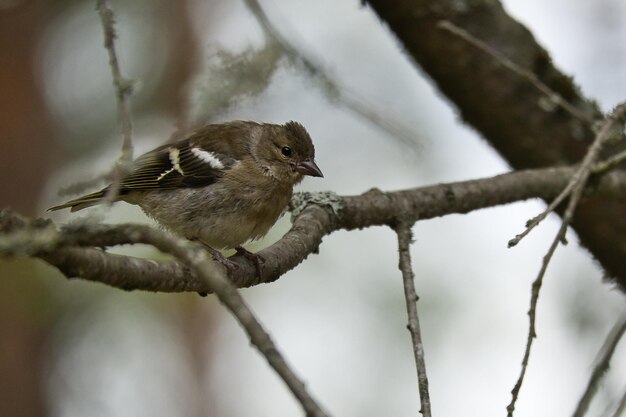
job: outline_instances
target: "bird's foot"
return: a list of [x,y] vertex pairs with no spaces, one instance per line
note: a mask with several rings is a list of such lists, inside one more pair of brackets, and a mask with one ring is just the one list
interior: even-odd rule
[[[202,244],[206,250],[210,253],[215,261],[223,265],[226,269],[229,276],[234,271],[239,268],[238,264],[227,258],[219,251],[207,245],[200,241],[197,241]],[[199,296],[205,297],[209,294],[206,292],[198,292]]]
[[239,265],[235,262],[227,258],[219,251],[209,246],[205,245],[206,250],[210,252],[214,259],[214,260],[223,265],[227,269],[228,273],[235,270],[239,268]]
[[[215,261],[221,264],[226,268],[229,275],[240,267],[238,264],[229,258],[227,258],[219,251],[201,242],[200,242],[211,254]],[[240,246],[235,248],[236,252],[235,256],[241,256],[253,262],[258,277],[261,276],[262,265],[266,260],[260,255],[251,252]]]
[[251,252],[247,250],[241,246],[239,246],[235,248],[236,250],[236,255],[241,256],[252,261],[255,266],[256,273],[259,278],[261,275],[262,264],[266,261],[261,255]]

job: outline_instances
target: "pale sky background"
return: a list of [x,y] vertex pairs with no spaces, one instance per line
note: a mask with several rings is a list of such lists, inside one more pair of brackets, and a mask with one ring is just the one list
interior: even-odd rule
[[[319,60],[341,86],[359,94],[366,103],[415,132],[415,144],[402,143],[360,117],[329,101],[317,83],[295,68],[281,67],[264,93],[219,116],[216,120],[251,119],[272,122],[301,121],[312,134],[324,179],[306,179],[300,190],[331,190],[341,194],[359,194],[373,187],[389,190],[489,176],[508,171],[507,165],[474,131],[461,123],[455,111],[413,64],[372,11],[354,1],[263,0],[263,7],[282,32]],[[61,279],[51,284],[59,299],[71,306],[50,343],[49,398],[55,416],[190,416],[194,415],[276,417],[303,415],[297,402],[247,341],[243,331],[213,297],[190,301],[198,305],[198,326],[211,326],[206,343],[206,370],[190,369],[189,353],[178,342],[183,336],[173,296],[121,292],[75,281],[60,286]],[[325,238],[317,254],[274,283],[241,291],[288,359],[326,410],[336,417],[418,416],[419,400],[397,257],[396,236],[386,227],[335,233]],[[553,216],[514,249],[506,248],[507,241],[522,229],[526,220],[541,211],[543,203],[533,201],[417,223],[412,250],[433,412],[436,417],[477,416],[504,416],[522,357],[527,332],[530,286],[559,223]],[[619,316],[625,313],[624,295],[602,281],[602,272],[569,231],[569,246],[559,248],[546,276],[538,311],[538,334],[515,416],[570,415],[583,391],[604,338]],[[527,25],[563,71],[574,76],[583,91],[607,110],[626,97],[626,26],[620,23],[626,12],[624,1],[510,0],[503,2],[511,14]],[[115,123],[109,69],[93,4],[79,4],[50,26],[50,34],[41,47],[42,84],[66,137],[105,120]],[[131,6],[113,2],[118,10],[123,69],[149,88],[159,81],[159,56],[168,54],[158,46],[168,29],[151,26],[149,2]],[[262,44],[262,33],[241,2],[221,2],[198,5],[194,10],[194,24],[207,55],[219,48],[237,52]],[[51,181],[41,209],[53,202],[57,186],[105,171],[118,152],[119,138],[113,135],[98,157],[79,160]],[[626,346],[619,346],[609,373],[588,416],[601,416],[626,390]],[[134,120],[137,154],[168,139],[174,120],[153,115]],[[121,204],[109,213],[97,212],[106,221],[147,221],[136,208]],[[254,251],[276,240],[289,226],[286,217]],[[147,53],[158,63],[147,66],[140,58]],[[84,292],[92,294],[89,303],[78,301]],[[84,110],[97,105],[98,113]],[[145,247],[132,253],[150,253]]]

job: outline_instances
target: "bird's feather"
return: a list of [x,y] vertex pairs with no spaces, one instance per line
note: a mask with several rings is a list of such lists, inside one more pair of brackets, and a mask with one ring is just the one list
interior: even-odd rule
[[[241,141],[233,140],[239,135],[245,134],[244,130],[252,125],[259,126],[252,122],[235,122],[221,125],[208,125],[196,131],[187,139],[171,144],[163,145],[137,158],[133,163],[133,170],[120,181],[118,195],[123,196],[136,191],[145,191],[163,189],[201,187],[213,184],[242,157],[249,151],[241,145]],[[49,209],[53,211],[69,207],[73,212],[100,203],[110,188],[106,187],[100,191],[80,197]]]
[[196,145],[190,139],[173,145],[164,145],[138,158],[135,163],[135,167],[131,173],[124,178],[120,184],[120,190],[122,194],[134,191],[188,187],[200,187],[212,184],[238,160],[233,157],[222,153],[212,151],[211,142]]

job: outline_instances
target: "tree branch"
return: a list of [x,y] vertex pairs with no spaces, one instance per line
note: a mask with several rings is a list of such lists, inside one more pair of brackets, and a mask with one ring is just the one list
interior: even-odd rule
[[[533,342],[536,337],[536,312],[540,291],[547,268],[560,242],[566,242],[566,231],[574,216],[575,211],[579,204],[584,190],[600,152],[602,148],[609,139],[614,125],[623,118],[626,108],[626,103],[616,107],[614,111],[605,121],[579,167],[572,176],[564,190],[557,197],[555,201],[564,198],[565,194],[572,193],[568,205],[562,217],[561,225],[544,257],[539,273],[532,285],[530,307],[528,312],[529,320],[529,330],[520,373],[512,391],[512,398],[507,408],[508,417],[512,417],[529,361],[530,353]],[[518,241],[532,229],[541,220],[541,215],[533,218],[525,232],[513,239]],[[544,217],[549,209],[554,209],[559,203],[552,202],[543,213]],[[510,247],[512,241],[508,241]]]
[[[257,276],[254,265],[243,257],[232,257],[240,267],[229,276],[237,287],[248,287],[274,281],[299,264],[310,254],[317,252],[324,236],[340,229],[350,230],[390,224],[399,217],[412,222],[457,213],[466,213],[479,209],[535,198],[552,199],[564,188],[576,167],[562,167],[514,172],[483,179],[436,185],[386,193],[379,190],[372,190],[361,195],[339,197],[339,212],[315,204],[306,206],[293,221],[292,228],[277,242],[259,252],[266,259],[261,275]],[[68,277],[78,277],[128,290],[138,289],[151,291],[178,292],[182,291],[207,292],[211,289],[190,270],[173,261],[156,261],[109,254],[99,249],[70,246],[47,251],[31,247],[38,221],[25,219],[6,209],[0,211],[0,255],[14,255],[21,254],[38,257],[56,267]],[[594,199],[626,195],[626,174],[618,171],[606,173],[593,182]],[[10,245],[8,236],[21,236],[21,245]],[[124,230],[125,225],[108,226]]]
[[283,53],[293,62],[299,63],[309,75],[321,85],[328,99],[336,102],[352,112],[368,121],[389,134],[394,138],[404,143],[414,144],[417,132],[397,118],[394,114],[386,112],[384,108],[377,107],[359,94],[341,85],[330,72],[313,57],[303,51],[301,47],[296,47],[293,41],[283,36],[268,17],[258,0],[244,0],[245,5],[254,16],[266,35],[267,39],[279,47]]
[[610,362],[617,345],[623,336],[626,330],[626,318],[622,317],[611,330],[607,336],[600,353],[600,359],[595,366],[584,394],[583,394],[572,417],[583,417],[586,412],[597,389],[600,381],[602,377],[609,368]]
[[562,96],[538,79],[535,74],[520,66],[467,31],[455,25],[448,20],[444,20],[439,23],[439,27],[459,37],[488,55],[496,61],[521,77],[526,79],[539,91],[544,94],[546,99],[555,104],[560,106],[574,117],[587,124],[592,124],[594,120],[592,119],[590,114],[584,112],[567,102]]
[[[323,416],[323,412],[305,390],[303,385],[277,353],[272,341],[255,319],[234,288],[250,286],[273,281],[296,266],[310,254],[317,252],[324,236],[340,229],[350,230],[372,226],[393,224],[400,217],[409,225],[416,221],[456,213],[465,213],[482,208],[535,198],[550,199],[557,195],[576,171],[576,166],[514,172],[484,179],[437,185],[387,193],[374,189],[358,196],[336,197],[321,196],[316,204],[305,204],[309,200],[316,200],[315,196],[305,199],[304,208],[298,207],[291,230],[273,245],[259,252],[266,260],[261,276],[257,276],[255,267],[252,262],[242,257],[232,258],[240,267],[230,275],[232,282],[226,280],[223,266],[208,259],[206,254],[190,242],[175,238],[155,229],[140,225],[105,225],[78,223],[59,229],[49,220],[24,218],[7,209],[0,210],[0,255],[9,256],[25,255],[36,256],[57,267],[67,275],[101,282],[124,289],[142,289],[156,291],[179,291],[216,292],[221,301],[232,311],[245,328],[253,342],[288,385],[310,415]],[[109,254],[97,248],[124,244],[149,243],[164,252],[173,254],[180,262],[159,262]],[[596,179],[594,191],[602,196],[611,195],[626,195],[626,174],[619,172],[608,172]]]
[[118,118],[121,128],[123,139],[120,155],[110,174],[111,178],[111,183],[106,194],[106,200],[110,203],[114,202],[119,190],[121,180],[124,174],[127,170],[133,159],[132,128],[129,99],[133,91],[133,84],[131,80],[122,77],[116,50],[115,45],[116,32],[114,27],[115,21],[114,14],[107,0],[96,0],[96,9],[100,17],[104,38],[104,45],[109,57],[109,64],[111,69],[116,95]]
[[[208,254],[200,244],[170,237],[163,232],[147,227],[142,228],[126,226],[133,229],[128,235],[135,244],[139,242],[151,244],[165,252],[171,253],[192,269],[216,294],[224,305],[229,309],[245,330],[249,337],[251,342],[267,360],[269,364],[282,379],[300,403],[307,416],[314,417],[327,417],[327,415],[309,393],[304,384],[287,363],[269,335],[253,314],[233,284],[228,279],[224,268],[216,268],[217,263],[210,259]],[[103,235],[102,231],[95,231],[97,235],[88,237],[80,233],[80,239],[87,237],[86,242]]]
[[[161,251],[172,255],[193,272],[195,276],[216,294],[221,302],[229,309],[247,333],[252,344],[257,348],[287,385],[309,416],[326,417],[326,415],[307,391],[304,384],[286,362],[280,353],[269,335],[255,317],[237,290],[235,285],[227,278],[227,272],[223,265],[213,260],[201,244],[175,237],[163,231],[144,225],[135,225],[129,224],[116,226],[82,223],[66,226],[59,231],[52,222],[38,220],[30,221],[3,211],[0,217],[0,224],[9,232],[0,246],[2,252],[7,253],[10,248],[26,253],[43,253],[43,257],[59,248],[65,249],[65,254],[74,247],[91,246],[103,247],[127,244],[149,244]],[[127,258],[127,266],[133,263],[132,258]]]
[[625,411],[626,409],[626,391],[625,391],[621,398],[615,411],[612,416],[613,417],[619,417],[623,416],[624,409]]
[[424,350],[420,328],[418,312],[416,304],[419,298],[416,293],[414,282],[414,275],[411,264],[410,247],[412,240],[411,224],[400,221],[395,227],[398,240],[399,256],[399,268],[402,274],[408,319],[408,323],[407,327],[411,335],[413,351],[416,365],[419,393],[421,405],[420,413],[425,417],[431,417],[431,406],[424,354]]
[[[441,21],[449,21],[522,69],[526,71],[576,109],[586,115],[585,119],[598,119],[601,115],[595,103],[582,95],[573,80],[554,66],[549,55],[537,42],[530,31],[508,15],[499,1],[479,2],[459,2],[455,0],[368,0],[369,4],[396,35],[407,53],[416,61],[448,99],[455,104],[464,120],[482,134],[515,169],[523,169],[574,164],[582,160],[595,136],[594,126],[582,121],[559,106],[545,106],[545,94],[537,89],[527,77],[523,77],[478,48],[468,46],[467,40],[440,28]],[[626,222],[622,221],[626,206],[626,199],[622,196],[581,202],[572,224],[582,243],[594,255],[610,276],[617,277],[622,288],[626,288],[626,245],[622,244],[626,231]],[[626,148],[626,141],[610,143],[601,154],[604,160]]]
[[[626,104],[622,103],[616,107],[612,113],[607,117],[579,167],[573,175],[567,185],[563,190],[548,206],[543,212],[529,221],[525,230],[509,241],[509,247],[514,246],[545,218],[550,213],[554,211],[561,202],[571,194],[584,187],[592,172],[598,172],[604,169],[617,166],[623,156],[621,153],[601,163],[599,167],[595,168],[600,152],[608,141],[614,138],[614,128],[617,123],[623,119],[626,112]],[[622,135],[621,131],[618,135]]]
[[118,118],[120,122],[123,141],[120,158],[122,164],[130,163],[133,158],[132,133],[132,125],[128,100],[133,90],[133,86],[132,82],[122,76],[115,47],[115,42],[116,34],[114,26],[115,20],[113,12],[109,5],[108,0],[97,0],[96,4],[96,8],[100,17],[104,36],[104,44],[109,56],[109,64],[111,69],[116,95],[118,114]]

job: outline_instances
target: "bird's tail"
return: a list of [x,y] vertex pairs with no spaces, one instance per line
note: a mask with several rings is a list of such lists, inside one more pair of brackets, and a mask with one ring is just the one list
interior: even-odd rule
[[81,210],[85,208],[100,204],[102,203],[105,196],[108,191],[108,187],[100,191],[85,195],[62,204],[48,208],[47,212],[48,211],[53,211],[60,210],[66,208],[70,208],[70,211],[73,212]]

